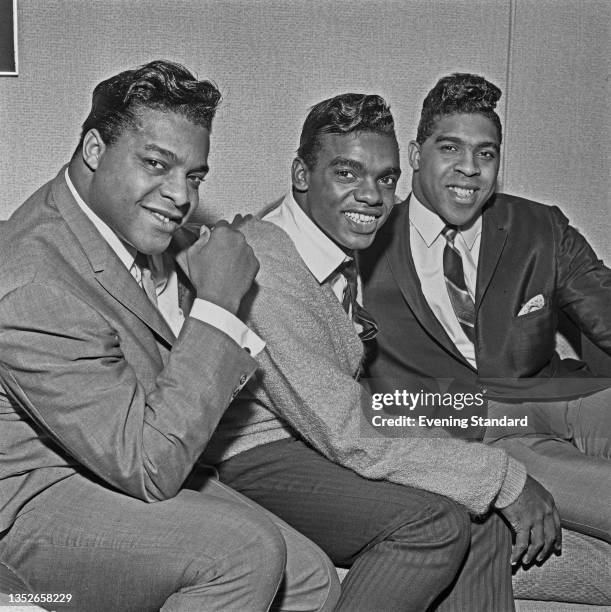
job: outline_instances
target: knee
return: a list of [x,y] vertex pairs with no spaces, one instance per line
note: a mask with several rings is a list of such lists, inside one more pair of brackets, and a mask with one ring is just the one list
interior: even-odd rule
[[469,548],[471,539],[471,519],[465,507],[443,496],[426,492],[426,496],[416,515],[413,512],[413,508],[404,510],[400,519],[404,525],[394,534],[394,538],[404,536],[408,541],[431,546],[438,550],[443,550],[447,558],[449,565],[460,565]]
[[333,611],[340,595],[340,582],[335,567],[326,554],[314,543],[296,531],[281,524],[281,531],[285,540],[287,549],[287,559],[285,575],[277,596],[273,610],[294,609],[294,603],[299,602],[299,609],[310,610],[320,612],[328,612]]
[[438,495],[435,500],[429,504],[431,529],[438,540],[446,543],[448,550],[452,552],[455,557],[461,560],[467,552],[471,541],[471,519],[467,509],[463,506],[447,498]]
[[[222,575],[227,579],[232,576],[245,583],[262,588],[266,585],[277,589],[285,570],[287,554],[285,541],[280,531],[273,522],[265,513],[246,506],[237,508],[233,506],[221,507],[226,512],[211,524],[208,520],[199,528],[182,537],[185,556],[190,552],[193,580],[200,580],[202,576],[220,579]],[[216,532],[211,537],[210,530]]]
[[299,597],[300,600],[308,603],[306,609],[321,612],[329,612],[333,611],[340,596],[341,590],[340,582],[335,567],[328,557],[317,547],[313,545],[314,549],[308,559],[308,570],[306,578],[303,584],[303,597]]
[[245,523],[244,527],[252,537],[245,540],[239,552],[240,558],[244,559],[251,558],[253,563],[252,567],[255,572],[263,573],[268,576],[277,576],[279,583],[284,573],[287,560],[287,547],[282,533],[272,520],[261,512],[249,517]]
[[317,608],[313,608],[319,612],[334,611],[341,594],[341,587],[340,580],[335,567],[328,557],[325,556],[321,569],[318,573],[317,580],[318,586],[317,590],[319,603]]

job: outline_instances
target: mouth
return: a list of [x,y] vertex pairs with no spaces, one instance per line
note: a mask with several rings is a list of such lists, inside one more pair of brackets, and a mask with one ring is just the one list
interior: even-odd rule
[[458,201],[466,202],[470,202],[474,200],[475,196],[479,189],[474,187],[463,187],[455,185],[448,186],[448,190],[452,192]]
[[351,221],[356,224],[360,226],[367,227],[372,227],[375,223],[378,217],[375,215],[363,213],[359,213],[350,211],[345,211],[343,214]]
[[156,225],[165,231],[170,232],[175,231],[180,224],[183,219],[179,216],[170,216],[159,211],[148,208],[144,208],[151,216],[156,221]]

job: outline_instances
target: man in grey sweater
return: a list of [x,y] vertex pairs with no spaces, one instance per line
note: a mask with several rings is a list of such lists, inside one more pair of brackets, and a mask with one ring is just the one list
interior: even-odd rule
[[[438,610],[513,611],[510,562],[541,560],[560,545],[559,519],[551,495],[503,450],[457,439],[441,428],[419,428],[400,437],[384,435],[372,425],[373,399],[358,381],[365,343],[376,334],[375,324],[361,306],[360,283],[354,264],[353,251],[368,247],[394,205],[396,184],[400,174],[398,149],[391,113],[380,96],[345,94],[314,105],[304,124],[299,151],[292,167],[292,192],[262,214],[269,226],[247,225],[242,229],[260,262],[259,276],[243,307],[249,325],[266,340],[258,375],[227,412],[207,450],[207,459],[217,463],[221,479],[277,514],[318,543],[337,565],[351,567],[343,584],[338,610]],[[511,553],[511,532],[501,515],[518,536]]]

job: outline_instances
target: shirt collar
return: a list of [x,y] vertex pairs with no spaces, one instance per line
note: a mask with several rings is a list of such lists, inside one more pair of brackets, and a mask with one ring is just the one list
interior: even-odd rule
[[[427,208],[418,200],[416,196],[412,193],[410,197],[409,208],[409,216],[410,222],[418,232],[428,247],[433,244],[445,226],[445,222],[435,213]],[[464,230],[460,229],[458,231],[468,249],[472,250],[477,238],[481,234],[482,222],[481,213],[472,225]]]
[[65,179],[72,195],[81,209],[94,225],[111,248],[116,254],[127,269],[130,270],[133,265],[137,252],[135,248],[130,245],[126,245],[106,223],[96,215],[90,207],[86,204],[77,191],[69,176],[68,168],[65,169]]
[[317,281],[321,284],[327,280],[337,269],[342,263],[351,259],[316,225],[297,203],[290,191],[279,206],[264,216],[264,220],[272,222],[282,228],[289,236],[293,242],[300,256]]

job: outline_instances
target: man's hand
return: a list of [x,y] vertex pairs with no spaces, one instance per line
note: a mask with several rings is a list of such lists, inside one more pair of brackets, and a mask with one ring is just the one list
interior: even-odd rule
[[202,231],[201,237],[186,250],[186,257],[189,277],[196,290],[198,298],[209,301],[225,309],[235,315],[244,296],[251,286],[259,268],[259,263],[244,236],[238,229],[251,216],[236,215],[231,224],[224,221],[217,223],[211,231]]
[[521,558],[524,565],[530,564],[535,560],[542,563],[552,551],[561,552],[561,537],[560,518],[552,496],[540,483],[528,475],[523,490],[515,502],[506,507],[499,510],[510,524],[515,534],[515,542],[513,546],[511,560],[512,564],[517,564]]

